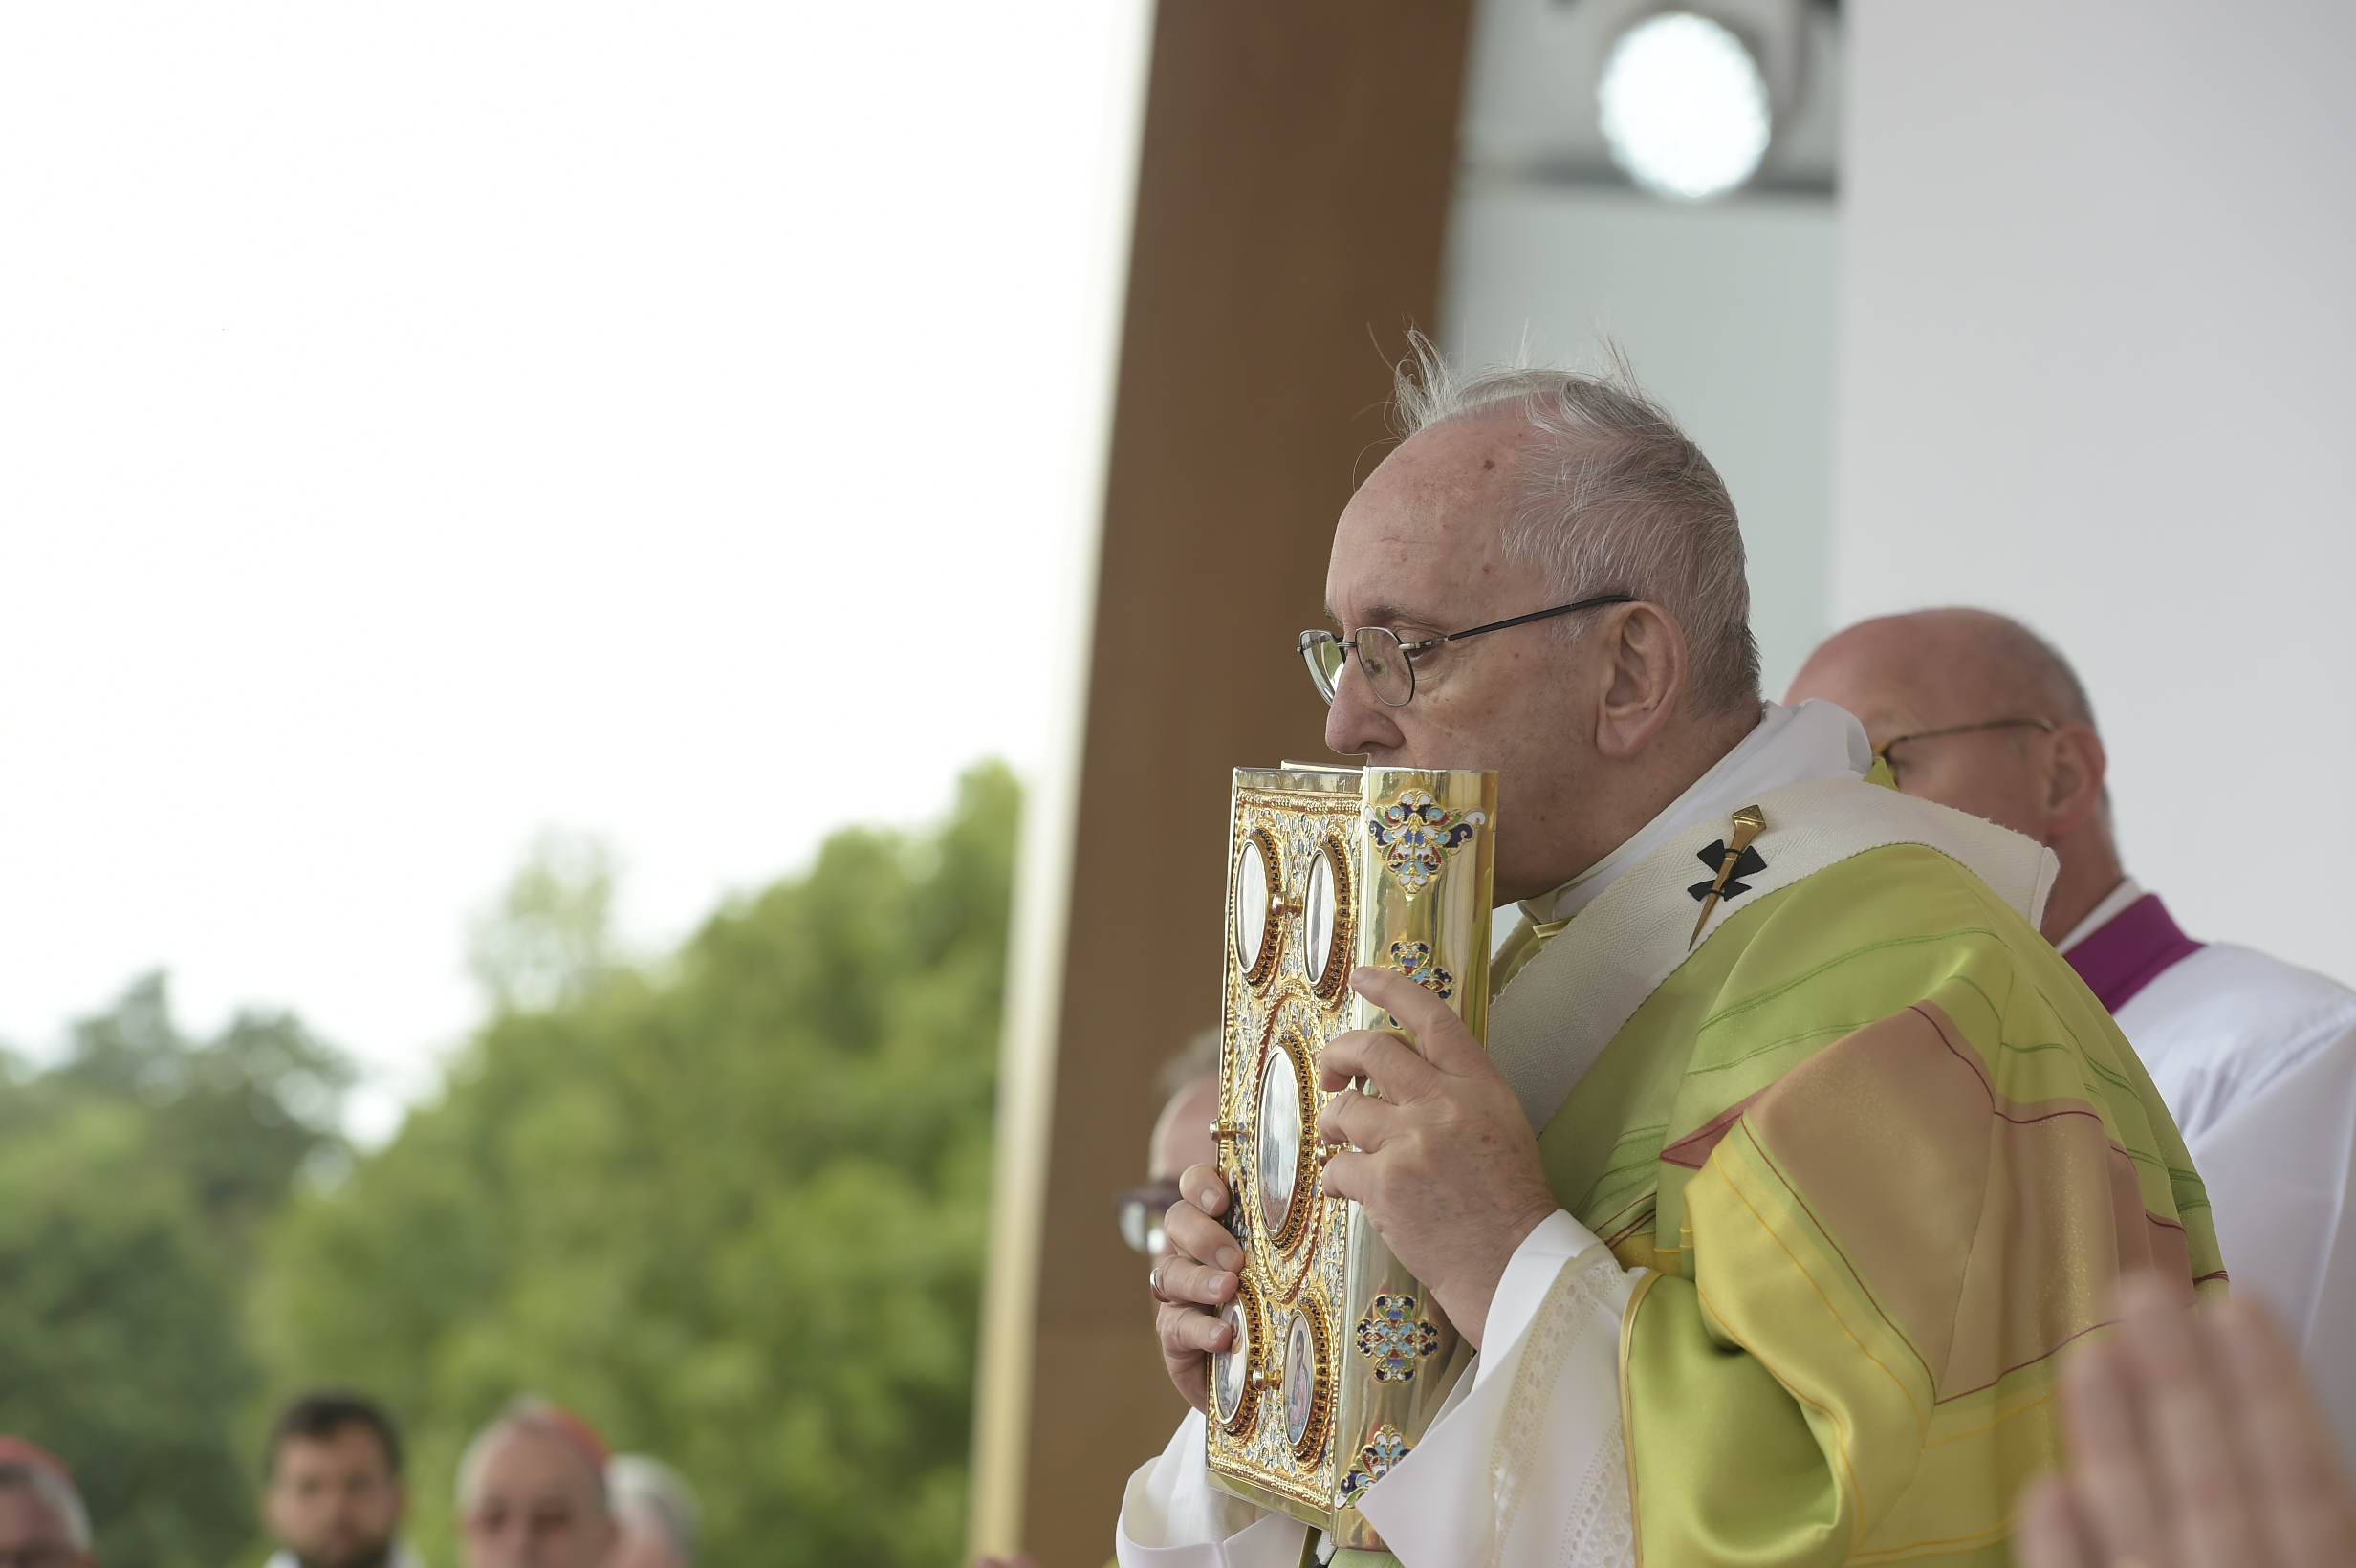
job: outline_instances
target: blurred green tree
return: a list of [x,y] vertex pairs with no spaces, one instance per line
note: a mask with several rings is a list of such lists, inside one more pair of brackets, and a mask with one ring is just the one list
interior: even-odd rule
[[249,1473],[233,1445],[235,1418],[257,1385],[239,1314],[259,1229],[281,1206],[305,1165],[343,1153],[333,1126],[349,1066],[287,1015],[244,1014],[211,1043],[192,1044],[174,1028],[162,975],[136,982],[110,1012],[78,1024],[66,1058],[39,1075],[14,1063],[0,1080],[0,1426],[50,1446],[77,1471],[108,1568],[216,1568],[248,1543],[253,1531]]
[[469,968],[498,1012],[542,1011],[588,995],[618,965],[610,924],[616,867],[610,846],[597,837],[552,830],[540,834],[495,908],[473,923],[469,941]]
[[[926,833],[846,830],[827,839],[813,868],[717,915],[673,958],[651,969],[616,965],[604,928],[606,861],[592,855],[535,856],[504,908],[524,928],[478,930],[475,948],[501,1008],[452,1069],[443,1094],[337,1189],[309,1194],[273,1231],[256,1296],[261,1346],[277,1387],[329,1380],[375,1390],[404,1419],[415,1450],[413,1536],[431,1561],[454,1562],[449,1492],[457,1454],[471,1430],[516,1392],[533,1389],[578,1408],[617,1443],[678,1464],[701,1491],[711,1560],[769,1568],[953,1562],[960,1547],[992,1095],[1018,790],[1007,769],[988,764],[967,773],[947,822]],[[501,983],[502,965],[520,953],[533,984]]]

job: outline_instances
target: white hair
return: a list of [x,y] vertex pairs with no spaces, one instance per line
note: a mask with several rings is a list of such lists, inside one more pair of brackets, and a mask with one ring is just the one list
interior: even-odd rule
[[57,1516],[74,1550],[86,1555],[93,1549],[94,1537],[88,1511],[74,1482],[43,1466],[19,1462],[0,1463],[0,1488],[16,1487],[30,1491]]
[[700,1512],[692,1488],[679,1472],[652,1456],[625,1453],[613,1456],[606,1469],[606,1483],[612,1509],[619,1519],[660,1535],[668,1544],[673,1560],[685,1568],[689,1568],[694,1559]]
[[[1602,374],[1515,366],[1458,370],[1422,334],[1413,334],[1410,358],[1397,368],[1393,409],[1403,439],[1439,424],[1507,408],[1529,425],[1535,437],[1525,447],[1524,493],[1502,534],[1506,559],[1542,571],[1552,603],[1566,603],[1608,594],[1625,594],[1661,607],[1676,621],[1689,642],[1692,662],[1691,690],[1698,711],[1713,713],[1758,708],[1760,658],[1750,625],[1744,549],[1734,506],[1718,472],[1666,409],[1643,391],[1620,345],[1606,342],[1607,366]],[[1574,617],[1560,634],[1575,641],[1584,626]]]
[[1221,1030],[1215,1027],[1196,1033],[1179,1051],[1165,1061],[1157,1071],[1155,1084],[1166,1100],[1174,1097],[1204,1078],[1216,1075],[1220,1069]]

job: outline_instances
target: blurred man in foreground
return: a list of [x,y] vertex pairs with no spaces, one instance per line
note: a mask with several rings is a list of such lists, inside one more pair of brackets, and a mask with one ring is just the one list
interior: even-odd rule
[[[1985,817],[2052,847],[2061,866],[2041,927],[2117,1019],[2173,1114],[2211,1197],[2219,1242],[2236,1287],[2261,1295],[2290,1327],[2345,1444],[2356,1444],[2356,1282],[2331,1273],[2333,1258],[2356,1251],[2356,991],[2248,948],[2189,940],[2158,898],[2124,872],[2106,801],[2106,757],[2083,684],[2063,658],[2021,624],[1986,611],[1947,608],[1865,621],[1827,640],[1794,680],[1790,699],[1826,698],[1860,717],[1902,791]],[[2215,823],[2221,843],[2232,841],[2230,811]]]
[[262,1515],[278,1548],[268,1568],[422,1568],[397,1538],[405,1507],[400,1439],[391,1419],[375,1403],[353,1394],[325,1391],[304,1395],[286,1407],[272,1429],[266,1460]]
[[2021,1568],[2338,1568],[2356,1561],[2356,1506],[2324,1426],[2302,1385],[2294,1358],[2257,1303],[2231,1298],[2188,1315],[2158,1281],[2137,1276],[2123,1291],[2120,1329],[2078,1350],[2063,1373],[2061,1391],[2070,1462],[2064,1473],[2037,1484],[2024,1500],[2015,1555]]
[[0,1436],[0,1563],[10,1568],[98,1568],[90,1519],[76,1485],[65,1465],[47,1450],[19,1437]]
[[677,1471],[661,1461],[644,1454],[618,1454],[609,1463],[606,1470],[608,1502],[620,1535],[605,1568],[693,1568],[700,1510],[691,1488]]
[[615,1546],[619,1534],[610,1512],[605,1478],[610,1452],[596,1431],[578,1416],[542,1401],[522,1399],[476,1434],[460,1461],[457,1500],[468,1568],[600,1568]]

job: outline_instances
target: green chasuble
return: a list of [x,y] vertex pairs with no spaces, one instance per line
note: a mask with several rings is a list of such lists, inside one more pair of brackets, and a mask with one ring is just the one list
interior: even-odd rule
[[[2053,1391],[2059,1354],[2101,1324],[2122,1270],[2155,1266],[2192,1299],[2225,1282],[2205,1195],[2174,1124],[2125,1037],[2076,974],[2008,899],[1940,849],[1906,841],[1876,843],[1740,901],[1634,1005],[1541,1126],[1540,1148],[1557,1198],[1627,1266],[1647,1268],[1622,1323],[1620,1389],[1640,1561],[1655,1567],[2001,1561],[2021,1485],[2060,1457]],[[1773,831],[1782,817],[1869,816],[1919,807],[1851,780],[1886,807],[1815,784],[1770,802],[1767,864],[1788,852]],[[1616,904],[1615,922],[1641,898],[1690,926],[1692,846],[1671,846],[1686,860]],[[1528,961],[1498,1005],[1546,969],[1551,950]],[[1390,1560],[1385,1554],[1342,1553],[1356,1568]],[[1600,900],[1556,944],[1606,910]]]
[[2060,955],[1984,883],[1935,849],[1900,843],[1845,860],[1741,911],[1637,1011],[1553,1119],[1540,1144],[1557,1195],[1626,1263],[1652,1266],[1624,1329],[1624,1406],[1642,1557],[1650,1563],[1876,1563],[1935,1557],[2000,1562],[2020,1486],[2060,1458],[2052,1399],[2057,1354],[2102,1321],[2121,1269],[2154,1264],[2192,1294],[2225,1279],[2205,1196],[2172,1121],[2119,1029]]

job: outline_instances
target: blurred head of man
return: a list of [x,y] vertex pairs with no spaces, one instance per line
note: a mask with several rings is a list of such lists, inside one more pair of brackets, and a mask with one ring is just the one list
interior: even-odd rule
[[461,1460],[457,1498],[468,1568],[601,1568],[619,1535],[609,1507],[605,1477],[609,1452],[592,1428],[578,1417],[541,1401],[520,1401],[476,1435]]
[[399,1435],[388,1416],[371,1401],[346,1393],[323,1392],[303,1396],[288,1406],[272,1429],[261,1511],[271,1533],[302,1568],[382,1568],[389,1561],[405,1505]]
[[[1333,680],[1326,744],[1378,765],[1498,771],[1495,895],[1500,902],[1538,897],[1589,869],[1645,826],[1756,727],[1762,711],[1739,525],[1728,491],[1701,450],[1621,371],[1603,377],[1515,368],[1461,376],[1426,352],[1417,378],[1403,378],[1395,403],[1407,435],[1354,494],[1336,526],[1326,582],[1326,612],[1349,647]],[[1551,611],[1567,612],[1507,627],[1495,624]]]
[[657,1459],[643,1454],[619,1454],[607,1466],[607,1490],[619,1535],[605,1568],[693,1568],[699,1511],[692,1490],[676,1470]]
[[1904,792],[1984,817],[2055,849],[2062,869],[2043,919],[2044,935],[2058,941],[2089,913],[2122,879],[2105,799],[2106,758],[2083,685],[2059,653],[2017,621],[1976,609],[1948,608],[1865,621],[1834,635],[1814,652],[1792,683],[1786,701],[1822,698],[1846,708],[1860,719]]
[[1123,1238],[1132,1249],[1157,1259],[1165,1252],[1164,1216],[1180,1198],[1178,1177],[1190,1166],[1212,1162],[1217,1148],[1210,1129],[1218,1115],[1220,1031],[1211,1028],[1199,1034],[1160,1068],[1155,1083],[1166,1099],[1148,1140],[1145,1184],[1121,1194],[1118,1219]]
[[0,1568],[98,1568],[88,1513],[69,1470],[52,1453],[23,1439],[0,1436]]
[[1175,1182],[1178,1176],[1194,1165],[1210,1163],[1215,1157],[1216,1145],[1210,1129],[1217,1118],[1220,1087],[1214,1055],[1212,1067],[1175,1087],[1158,1119],[1149,1143],[1148,1175],[1155,1181]]

